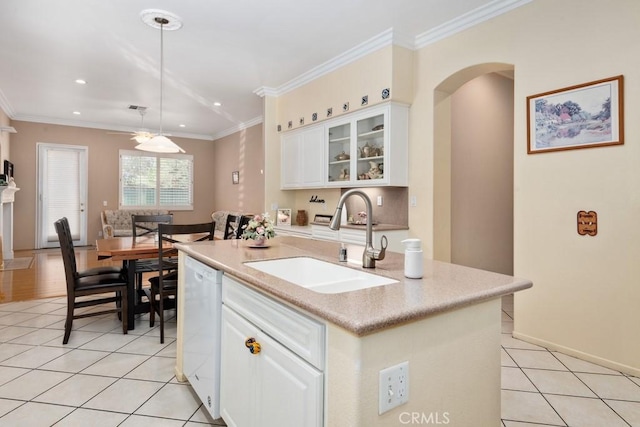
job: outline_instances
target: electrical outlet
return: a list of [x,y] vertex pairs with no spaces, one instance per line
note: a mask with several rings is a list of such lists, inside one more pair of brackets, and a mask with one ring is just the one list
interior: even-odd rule
[[410,206],[412,207],[416,207],[417,205],[417,197],[415,196],[411,196],[410,201]]
[[409,396],[409,368],[408,361],[406,361],[394,366],[381,370],[379,374],[379,414],[382,414],[404,403],[408,402]]

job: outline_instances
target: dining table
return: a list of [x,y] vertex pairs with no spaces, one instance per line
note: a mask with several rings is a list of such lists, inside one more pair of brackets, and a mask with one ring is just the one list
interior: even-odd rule
[[[127,281],[128,285],[127,290],[128,308],[127,313],[128,329],[131,330],[135,329],[135,315],[149,312],[149,303],[141,301],[136,294],[135,280],[136,261],[146,259],[158,258],[159,243],[155,235],[147,235],[134,238],[129,236],[108,238],[108,239],[96,239],[96,250],[98,259],[109,259],[113,261],[122,261],[125,270],[127,274]],[[169,242],[163,241],[163,249],[170,249],[173,245]]]

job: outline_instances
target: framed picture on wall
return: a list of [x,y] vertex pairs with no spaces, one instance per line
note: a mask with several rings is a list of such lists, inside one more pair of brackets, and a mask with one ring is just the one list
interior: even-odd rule
[[276,221],[276,225],[281,226],[291,226],[291,209],[278,209],[277,212]]
[[533,95],[527,97],[527,112],[528,154],[545,152],[614,145],[622,145],[624,141],[623,100],[623,75],[613,77]]
[[14,167],[13,163],[7,160],[4,160],[4,168],[3,172],[5,176],[6,181],[9,182],[10,178],[14,177]]

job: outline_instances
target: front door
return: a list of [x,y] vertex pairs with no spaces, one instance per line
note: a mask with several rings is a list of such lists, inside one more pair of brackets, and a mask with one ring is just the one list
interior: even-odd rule
[[37,143],[38,177],[38,188],[36,248],[59,247],[58,239],[53,222],[63,217],[68,217],[74,244],[80,246],[87,244],[87,175],[88,147],[56,144]]

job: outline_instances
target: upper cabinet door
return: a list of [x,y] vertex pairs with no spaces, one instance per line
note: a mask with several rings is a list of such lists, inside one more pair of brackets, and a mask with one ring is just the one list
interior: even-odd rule
[[[358,187],[371,186],[408,186],[408,106],[399,104],[389,103],[376,106],[326,121],[324,125],[314,126],[282,136],[282,188]],[[322,142],[318,143],[320,129],[322,129]],[[297,145],[290,141],[297,137]],[[317,179],[319,173],[323,174],[321,180]],[[315,143],[305,143],[306,139]],[[321,145],[322,151],[316,149]]]

